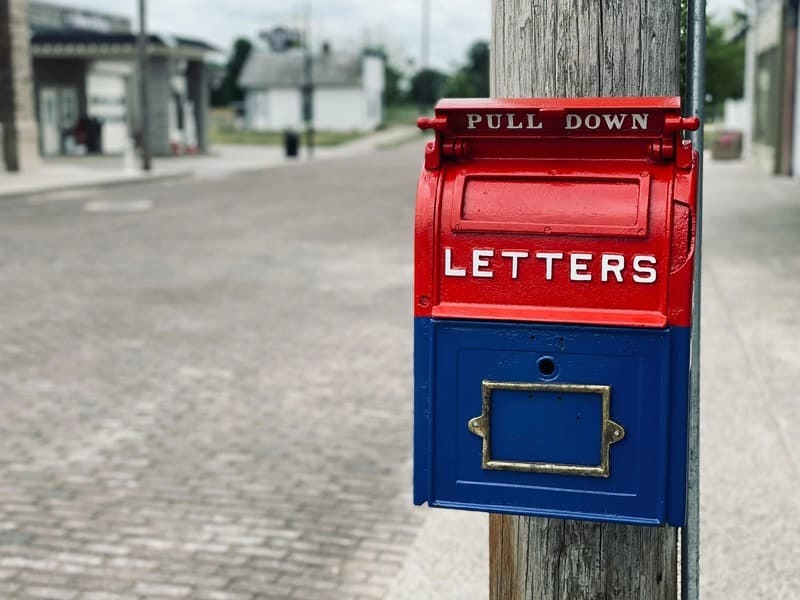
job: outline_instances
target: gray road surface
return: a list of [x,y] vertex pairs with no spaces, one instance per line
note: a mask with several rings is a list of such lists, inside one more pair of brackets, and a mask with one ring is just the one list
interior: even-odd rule
[[[486,596],[485,515],[410,507],[411,343],[410,287],[413,195],[422,149],[412,145],[360,157],[240,175],[109,190],[55,193],[0,203],[0,599],[104,600],[190,598],[205,600],[397,598],[470,600]],[[796,182],[769,178],[740,165],[710,163],[706,181],[702,457],[702,598],[732,600],[800,598],[800,437],[800,189]]]
[[171,598],[242,600],[253,598],[382,598],[421,521],[409,503],[411,398],[410,291],[414,192],[422,149],[412,146],[366,158],[335,160],[219,179],[41,196],[0,204],[0,341],[0,598],[86,599]]

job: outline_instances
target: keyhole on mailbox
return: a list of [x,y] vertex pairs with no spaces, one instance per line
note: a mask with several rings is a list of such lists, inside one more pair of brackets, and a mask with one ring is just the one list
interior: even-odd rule
[[555,374],[556,370],[556,365],[554,360],[550,357],[540,357],[537,362],[537,366],[541,375],[544,377],[551,377]]

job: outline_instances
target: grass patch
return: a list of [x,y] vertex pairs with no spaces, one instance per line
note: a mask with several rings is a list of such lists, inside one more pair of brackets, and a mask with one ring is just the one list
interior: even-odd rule
[[[209,137],[211,144],[230,145],[284,145],[284,131],[251,131],[237,128],[235,117],[232,110],[223,108],[221,109],[212,109],[209,125]],[[353,131],[346,132],[330,131],[314,131],[314,145],[319,146],[335,146],[362,137],[365,133]],[[297,131],[301,136],[301,143],[305,144],[305,136],[303,131]]]
[[[230,129],[218,129],[210,133],[211,144],[234,145],[282,145],[284,141],[284,133],[272,131],[253,131]],[[314,131],[314,145],[319,146],[335,146],[363,136],[361,132],[346,132]],[[301,141],[305,145],[305,134],[301,132]]]
[[[385,107],[384,112],[384,126],[388,127],[400,125],[406,125],[415,126],[417,119],[421,114],[418,106],[413,104],[400,104]],[[424,111],[424,115],[432,115],[433,111],[432,107]]]
[[429,139],[433,139],[433,137],[429,132],[423,131],[414,131],[416,132],[411,132],[407,135],[394,140],[378,144],[376,147],[379,150],[385,150],[394,148],[413,142],[419,142],[421,143]]

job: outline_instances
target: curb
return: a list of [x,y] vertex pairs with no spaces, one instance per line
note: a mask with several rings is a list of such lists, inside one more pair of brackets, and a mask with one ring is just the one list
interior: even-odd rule
[[8,200],[48,193],[95,188],[108,188],[143,183],[153,183],[194,177],[194,171],[186,170],[172,173],[131,176],[125,176],[115,179],[107,179],[96,181],[80,181],[72,183],[48,184],[23,190],[0,191],[0,200]]
[[[19,198],[55,192],[69,191],[96,188],[108,188],[143,183],[151,183],[183,179],[190,179],[198,176],[195,170],[189,169],[170,173],[147,175],[124,175],[115,179],[102,179],[98,181],[76,181],[72,183],[63,183],[45,184],[27,189],[4,191],[0,188],[0,201],[11,200]],[[359,154],[385,150],[424,139],[424,134],[411,130],[405,135],[400,135],[395,139],[390,139],[376,143],[370,147],[358,148],[357,144],[366,138],[362,138],[349,142],[359,149],[354,152],[350,150],[347,143],[332,147],[332,151],[329,155],[321,157],[315,157],[315,160],[329,160],[352,157]],[[283,161],[272,163],[265,162],[261,165],[244,165],[225,170],[229,174],[258,172],[268,168],[293,167],[309,164],[305,159],[294,162]],[[210,156],[214,155],[212,148]]]

